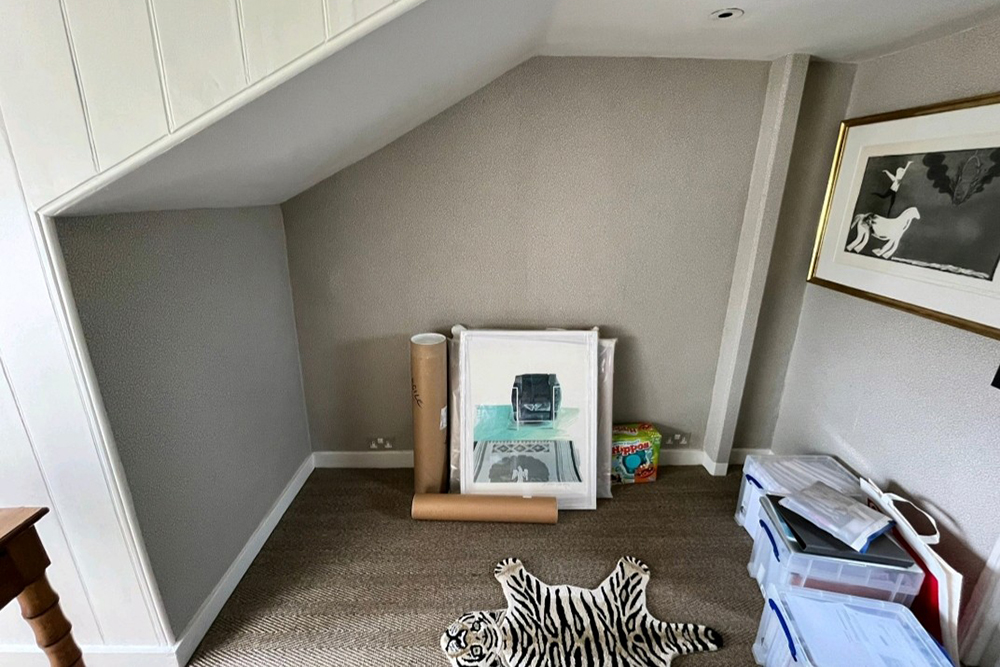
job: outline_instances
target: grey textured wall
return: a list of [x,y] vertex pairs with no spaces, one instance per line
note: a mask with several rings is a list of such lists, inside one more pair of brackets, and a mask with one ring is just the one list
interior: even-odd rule
[[310,451],[280,209],[275,207],[148,213],[61,219],[57,227],[82,325],[151,562],[173,630],[180,633],[230,565]]
[[282,205],[314,449],[357,450],[372,435],[396,436],[400,447],[411,447],[407,337],[423,330],[445,330],[452,325],[520,327],[601,325],[603,333],[617,336],[615,419],[642,418],[692,431],[698,447],[705,427],[738,236],[759,128],[768,71],[767,62],[630,59],[534,58],[390,145]]
[[[774,447],[779,452],[830,451],[878,482],[900,490],[936,510],[948,533],[940,549],[968,576],[974,577],[1000,534],[997,510],[1000,504],[1000,393],[989,385],[1000,359],[1000,342],[816,286],[809,285],[805,292],[801,316],[775,434]],[[993,23],[858,65],[848,115],[857,116],[1000,90],[1000,23]]]
[[806,284],[805,280],[837,139],[836,129],[845,116],[855,66],[813,60],[809,66],[776,234],[734,440],[735,448],[770,448],[786,375],[796,333]]

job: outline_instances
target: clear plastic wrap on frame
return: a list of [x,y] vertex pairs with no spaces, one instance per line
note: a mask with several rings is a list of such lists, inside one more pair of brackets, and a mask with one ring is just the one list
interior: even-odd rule
[[[611,498],[611,456],[614,361],[616,339],[600,339],[598,349],[598,421],[597,444],[596,489],[598,498]],[[449,403],[450,429],[449,444],[450,448],[449,469],[450,491],[457,494],[461,488],[461,435],[463,423],[462,384],[460,357],[460,334],[468,328],[456,324],[452,329],[452,337],[448,340],[449,363]]]

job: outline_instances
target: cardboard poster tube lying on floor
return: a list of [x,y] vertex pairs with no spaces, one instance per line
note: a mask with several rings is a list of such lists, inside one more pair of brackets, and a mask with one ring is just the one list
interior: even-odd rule
[[419,520],[529,523],[556,524],[558,517],[557,500],[553,497],[539,497],[527,498],[495,495],[449,494],[423,494],[419,493],[414,496],[411,509],[412,519]]
[[447,418],[447,355],[446,338],[442,335],[433,333],[415,335],[411,339],[411,370],[414,441],[414,480],[416,493],[440,493],[445,491],[448,479]]

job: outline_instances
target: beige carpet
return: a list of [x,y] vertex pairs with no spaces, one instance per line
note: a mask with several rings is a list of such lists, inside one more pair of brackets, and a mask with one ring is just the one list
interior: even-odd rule
[[646,562],[653,571],[648,593],[650,611],[664,621],[706,623],[722,633],[726,646],[718,652],[677,658],[676,665],[754,665],[750,650],[763,605],[757,586],[745,572],[752,540],[733,520],[739,483],[737,471],[724,478],[712,478],[700,467],[663,468],[654,484],[615,487],[616,499],[599,502],[598,511],[563,512],[556,526],[415,522],[408,518],[412,481],[411,470],[315,470],[194,654],[192,665],[447,665],[437,643],[444,628],[464,611],[504,607],[500,587],[491,574],[496,561],[509,556],[520,557],[533,573],[547,582],[594,586],[609,573],[619,556],[632,555]]

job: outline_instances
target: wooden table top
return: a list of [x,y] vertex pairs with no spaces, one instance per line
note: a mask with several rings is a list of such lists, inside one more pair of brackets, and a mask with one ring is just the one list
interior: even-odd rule
[[47,508],[16,507],[18,508],[0,508],[0,547],[4,546],[8,541],[33,524],[48,512]]

